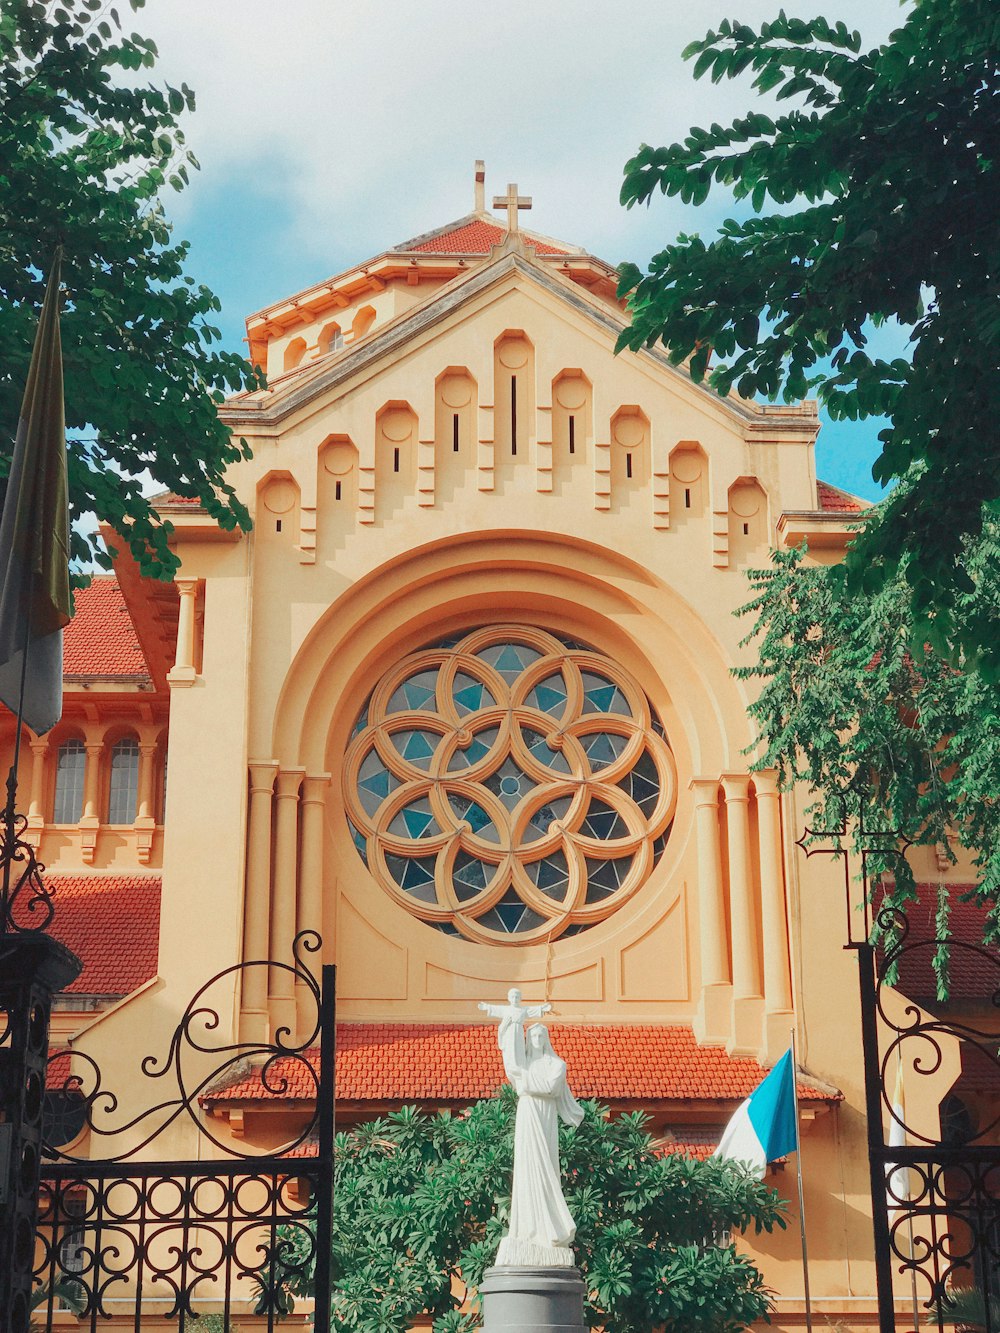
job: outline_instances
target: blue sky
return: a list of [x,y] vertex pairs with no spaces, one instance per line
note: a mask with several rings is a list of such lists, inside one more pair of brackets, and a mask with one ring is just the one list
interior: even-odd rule
[[[506,0],[505,6],[470,6],[466,0],[284,0],[149,0],[136,23],[160,45],[157,79],[193,86],[199,107],[185,126],[189,144],[203,165],[187,191],[166,200],[178,234],[191,242],[190,271],[214,289],[224,303],[221,325],[227,346],[239,347],[246,314],[472,209],[473,161],[485,158],[489,197],[513,181],[535,201],[524,225],[581,245],[613,263],[628,259],[641,263],[681,230],[709,235],[728,210],[724,194],[695,210],[666,199],[628,213],[617,203],[623,164],[642,142],[667,143],[683,136],[692,125],[723,121],[755,104],[748,80],[717,86],[693,79],[679,52],[725,15],[755,24],[774,16],[782,0],[618,0],[613,13],[604,0]],[[882,422],[825,424],[818,447],[818,474],[869,499],[880,493],[869,475]],[[831,0],[827,14],[860,29],[867,45],[876,45],[901,20],[897,0]],[[889,354],[900,354],[902,337],[890,332],[879,336]]]

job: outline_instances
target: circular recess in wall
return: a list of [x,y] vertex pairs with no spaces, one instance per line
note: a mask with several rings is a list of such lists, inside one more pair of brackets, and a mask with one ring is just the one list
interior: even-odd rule
[[413,416],[408,412],[401,409],[393,409],[384,413],[379,419],[379,428],[384,438],[394,443],[400,443],[406,441],[411,437],[413,430]]
[[643,443],[646,431],[646,422],[638,416],[619,416],[613,424],[613,437],[616,443],[625,448],[632,449]]
[[569,411],[577,411],[585,406],[587,394],[587,385],[581,376],[568,376],[557,382],[555,392],[556,400],[560,406]]
[[508,339],[501,343],[499,351],[500,363],[509,369],[517,369],[526,365],[529,357],[529,347],[524,339]]
[[287,479],[277,478],[269,482],[262,492],[262,499],[265,506],[272,514],[284,514],[288,512],[294,507],[297,496],[297,491],[294,483]]
[[355,845],[373,877],[401,906],[437,929],[483,943],[525,944],[582,930],[606,918],[641,888],[662,853],[676,806],[676,767],[664,731],[643,690],[622,666],[597,650],[531,626],[506,624],[481,628],[429,646],[403,659],[382,676],[357,720],[344,765],[344,797]]
[[693,483],[701,478],[703,467],[703,460],[701,454],[694,450],[688,449],[679,449],[673,455],[671,461],[671,471],[674,477],[682,483]]
[[472,382],[467,376],[459,374],[451,374],[443,377],[439,384],[439,390],[442,400],[446,406],[453,408],[460,408],[467,405],[470,401],[472,396]]
[[761,510],[762,496],[756,485],[748,484],[733,487],[729,497],[731,510],[741,518],[749,518],[756,515]]

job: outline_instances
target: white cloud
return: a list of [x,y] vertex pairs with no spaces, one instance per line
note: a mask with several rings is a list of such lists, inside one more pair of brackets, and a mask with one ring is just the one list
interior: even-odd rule
[[[194,86],[199,108],[188,127],[189,142],[203,163],[203,174],[170,208],[183,227],[196,213],[204,190],[251,177],[260,192],[282,197],[289,230],[275,241],[315,259],[317,275],[329,270],[333,250],[357,260],[471,209],[473,159],[486,158],[490,194],[514,179],[536,202],[526,225],[589,246],[611,259],[643,254],[682,225],[680,209],[665,204],[627,218],[616,202],[623,164],[642,140],[664,143],[682,136],[692,123],[706,123],[742,111],[755,100],[746,79],[717,86],[693,81],[679,51],[727,13],[752,23],[774,16],[781,0],[700,0],[621,0],[613,9],[603,0],[514,0],[476,7],[465,0],[284,0],[152,0],[138,22],[160,45],[159,78]],[[878,41],[900,19],[896,0],[840,0],[836,15],[859,26],[868,42]]]

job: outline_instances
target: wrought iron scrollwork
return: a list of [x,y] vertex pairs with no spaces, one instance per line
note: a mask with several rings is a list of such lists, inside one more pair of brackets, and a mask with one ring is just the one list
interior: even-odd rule
[[27,825],[27,817],[18,813],[12,821],[0,818],[0,930],[0,934],[47,930],[55,915],[53,891],[45,884],[43,877],[44,865],[37,860],[34,847],[24,837]]
[[[264,1091],[279,1098],[287,1093],[294,1075],[303,1080],[308,1092],[296,1094],[317,1102],[320,1075],[307,1053],[317,1045],[320,1029],[321,986],[306,960],[322,948],[319,935],[308,930],[296,936],[292,948],[293,962],[250,961],[224,969],[199,988],[188,1004],[162,1056],[147,1054],[140,1062],[141,1085],[165,1089],[167,1094],[133,1114],[120,1113],[122,1099],[117,1091],[106,1086],[99,1063],[84,1051],[55,1050],[50,1054],[48,1089],[76,1111],[92,1139],[88,1146],[93,1150],[96,1140],[123,1145],[100,1156],[103,1161],[122,1162],[137,1158],[180,1118],[187,1118],[222,1154],[246,1156],[245,1148],[235,1152],[232,1144],[215,1134],[199,1106],[200,1097],[253,1071]],[[288,1028],[277,1028],[270,1042],[240,1042],[215,1045],[210,1038],[223,1026],[217,1003],[210,1003],[212,991],[231,997],[233,982],[257,967],[291,974],[294,985],[304,987],[311,1011],[304,1035],[294,1036]],[[46,1137],[45,1150],[48,1160],[65,1162],[93,1160],[93,1153],[78,1158],[62,1143],[54,1142],[51,1131]],[[302,1144],[313,1130],[311,1124],[282,1149],[286,1154]],[[59,1077],[60,1067],[69,1062],[69,1072]]]
[[[104,1320],[124,1314],[137,1329],[147,1318],[174,1323],[180,1333],[195,1319],[217,1315],[225,1329],[251,1315],[270,1331],[292,1308],[291,1290],[311,1282],[315,1328],[325,1330],[329,1322],[334,1123],[334,1025],[333,968],[324,968],[319,980],[308,963],[322,948],[316,932],[302,932],[293,943],[291,961],[253,961],[225,969],[200,988],[187,1005],[162,1054],[146,1055],[128,1088],[128,1101],[105,1084],[95,1059],[78,1052],[54,1052],[47,1094],[63,1107],[62,1127],[49,1115],[34,1258],[34,1280],[44,1296],[39,1315],[74,1307],[94,1333]],[[256,1151],[248,1142],[227,1140],[214,1129],[201,1099],[250,1075],[263,1092],[281,1097],[295,1083],[295,1098],[312,1106],[307,1123],[278,1151]],[[242,974],[259,967],[286,971],[312,1011],[298,1036],[280,1028],[269,1042],[217,1041]],[[186,1120],[210,1146],[200,1160],[151,1160],[161,1134]],[[87,1157],[76,1153],[64,1135],[86,1131]],[[154,1089],[152,1104],[137,1110],[143,1084]]]

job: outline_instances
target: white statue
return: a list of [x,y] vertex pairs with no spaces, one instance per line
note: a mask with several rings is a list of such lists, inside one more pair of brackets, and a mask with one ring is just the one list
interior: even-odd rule
[[572,1267],[575,1261],[571,1247],[576,1227],[562,1193],[558,1149],[558,1123],[579,1124],[585,1114],[567,1087],[565,1062],[554,1053],[546,1026],[537,1023],[524,1032],[524,1016],[535,1016],[521,1009],[519,992],[510,991],[508,1006],[479,1006],[501,1021],[499,1040],[507,1075],[518,1096],[516,1113],[512,1197],[508,1234],[501,1241],[496,1260],[497,1266]]
[[495,1005],[480,1001],[478,1007],[491,1018],[500,1020],[497,1042],[499,1048],[504,1057],[505,1069],[509,1058],[520,1064],[524,1064],[524,1022],[526,1018],[540,1018],[553,1007],[550,1003],[532,1006],[523,1006],[521,990],[512,987],[508,992],[506,1005]]

